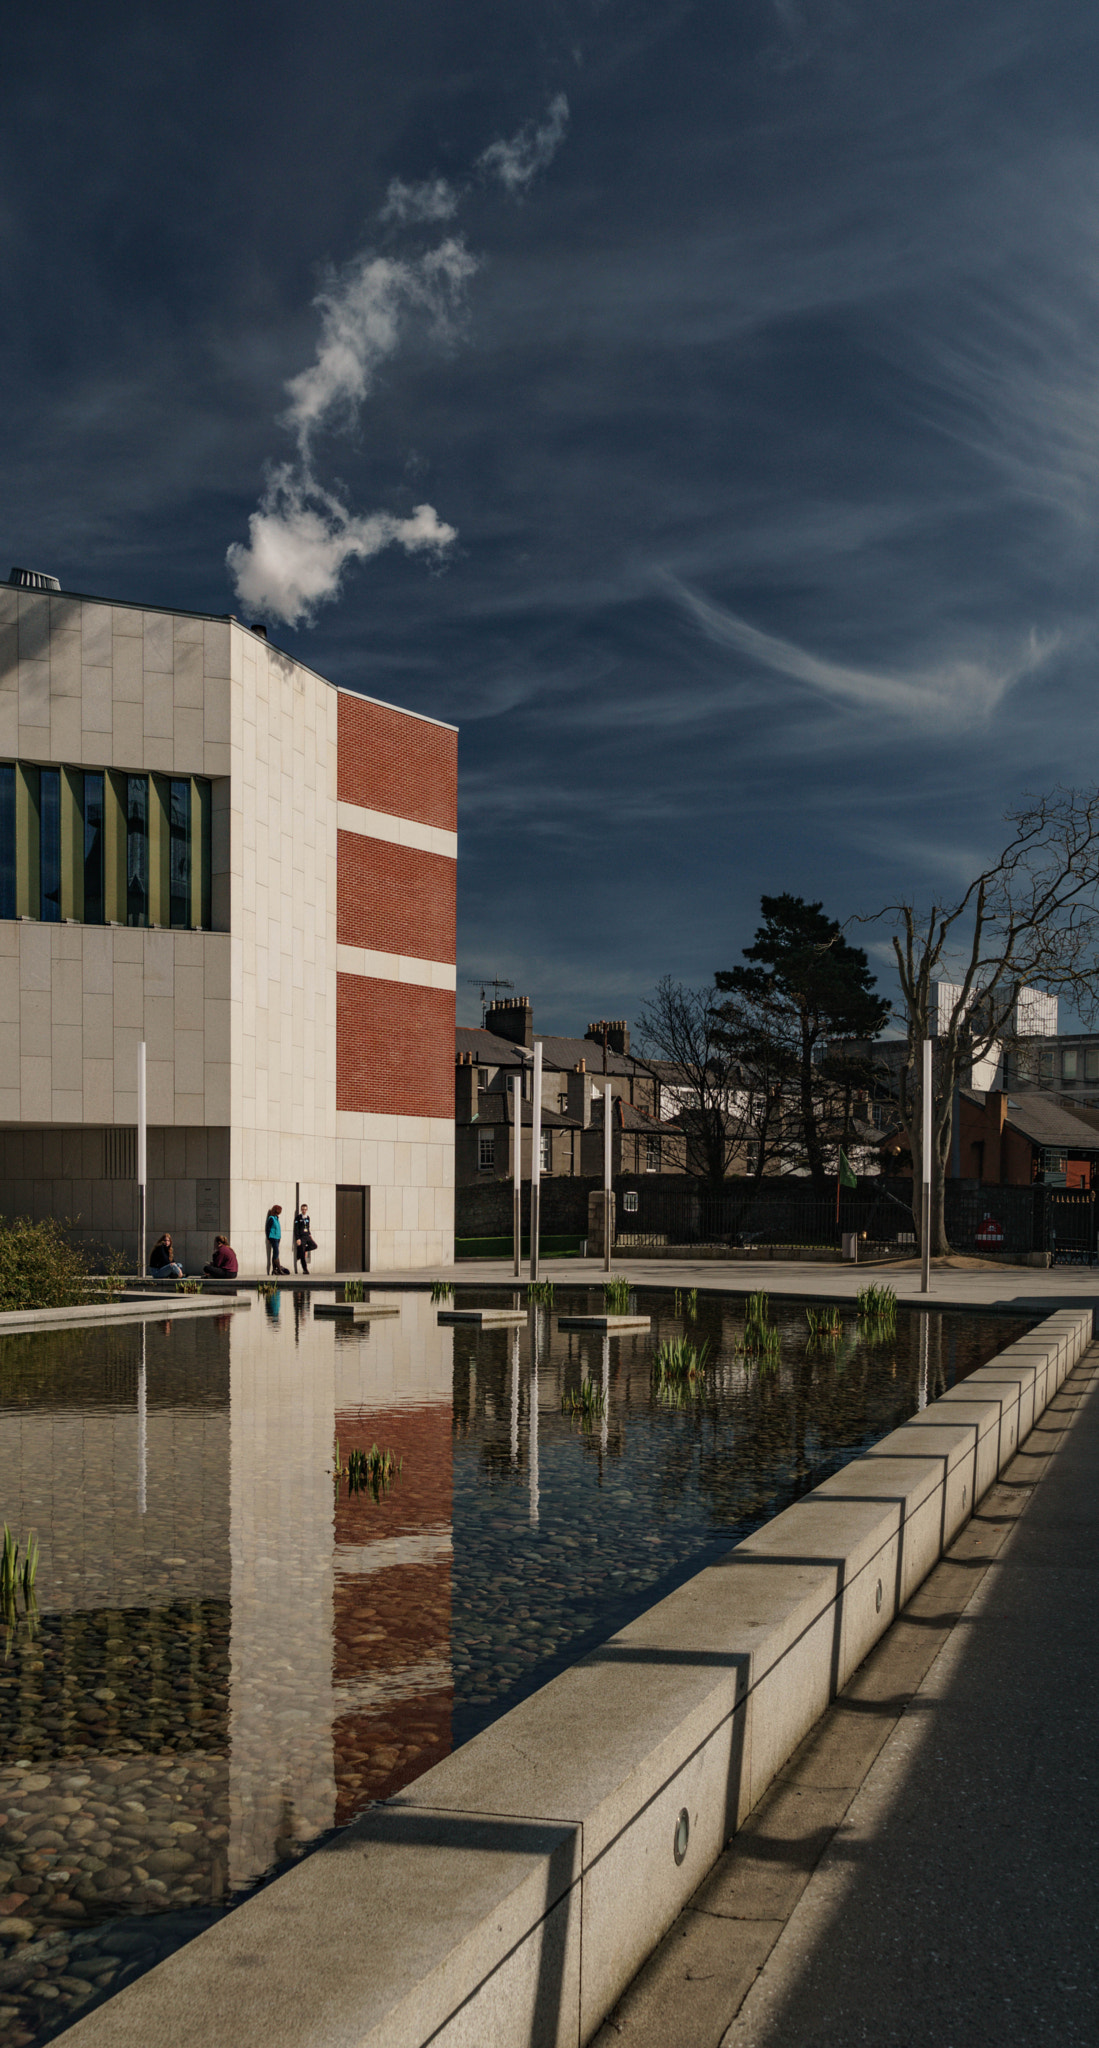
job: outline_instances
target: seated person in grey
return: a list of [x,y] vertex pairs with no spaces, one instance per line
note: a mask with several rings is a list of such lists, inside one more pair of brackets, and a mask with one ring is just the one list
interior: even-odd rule
[[183,1266],[176,1260],[170,1234],[165,1232],[153,1247],[149,1259],[148,1271],[150,1275],[159,1279],[174,1279],[183,1277]]
[[202,1269],[205,1276],[225,1279],[238,1277],[238,1263],[236,1255],[225,1236],[220,1234],[215,1237],[215,1245],[212,1260]]

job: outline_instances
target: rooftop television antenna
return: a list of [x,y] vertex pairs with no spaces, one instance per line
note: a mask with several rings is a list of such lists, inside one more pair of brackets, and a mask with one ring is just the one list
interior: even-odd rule
[[468,984],[479,986],[482,1011],[482,1029],[485,1025],[487,1012],[486,995],[486,987],[491,986],[494,992],[494,1000],[500,989],[514,989],[514,983],[510,980],[499,977],[464,977]]

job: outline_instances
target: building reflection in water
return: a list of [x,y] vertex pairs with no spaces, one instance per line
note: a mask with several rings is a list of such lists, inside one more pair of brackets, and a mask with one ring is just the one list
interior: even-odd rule
[[[453,1679],[450,1657],[452,1340],[425,1295],[405,1293],[399,1317],[348,1327],[302,1317],[295,1297],[294,1343],[274,1342],[271,1324],[246,1312],[232,1321],[230,1358],[231,1511],[230,1884],[245,1886],[291,1850],[427,1768],[450,1750]],[[391,1449],[402,1468],[383,1498],[334,1487],[336,1442],[344,1465],[350,1450]]]

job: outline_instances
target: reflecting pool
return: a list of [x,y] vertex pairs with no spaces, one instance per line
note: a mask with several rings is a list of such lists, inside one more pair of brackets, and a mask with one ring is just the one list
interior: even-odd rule
[[[900,1311],[893,1335],[861,1329],[846,1306],[841,1336],[813,1342],[803,1304],[774,1305],[782,1348],[771,1364],[743,1356],[744,1301],[730,1295],[675,1305],[670,1291],[637,1290],[653,1330],[614,1337],[557,1329],[562,1310],[600,1307],[601,1297],[562,1290],[514,1330],[440,1326],[426,1293],[373,1294],[400,1315],[354,1326],[313,1317],[318,1296],[289,1289],[218,1317],[0,1337],[0,1516],[21,1544],[32,1529],[41,1545],[32,1612],[0,1626],[0,2040],[17,2048],[48,2039],[376,1798],[392,1793],[628,1619],[1031,1326],[1034,1318]],[[700,1379],[662,1392],[651,1373],[655,1345],[683,1334],[710,1347]],[[334,1480],[337,1449],[342,1470],[377,1444],[398,1466],[387,1489]],[[589,1415],[572,1417],[562,1401],[588,1381],[598,1390]]]

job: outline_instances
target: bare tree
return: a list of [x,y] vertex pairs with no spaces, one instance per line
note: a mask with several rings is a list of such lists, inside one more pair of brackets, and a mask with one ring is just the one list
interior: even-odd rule
[[1068,996],[1079,1013],[1093,1015],[1096,1004],[1096,941],[1099,934],[1099,791],[1057,790],[1005,815],[1014,832],[1000,855],[950,905],[936,902],[920,912],[910,900],[891,905],[879,915],[891,918],[907,1035],[907,1060],[900,1073],[899,1108],[911,1152],[915,1186],[922,1182],[921,1044],[931,1033],[932,984],[940,980],[956,986],[954,1001],[937,1021],[932,1081],[932,1251],[948,1251],[944,1219],[944,1180],[951,1139],[953,1103],[963,1062],[980,1060],[1007,1036],[1020,985],[1036,980],[1051,992]]
[[754,1147],[754,1178],[759,1178],[778,1134],[781,1106],[780,1075],[769,1071],[763,1059],[746,1065],[736,1056],[738,1016],[743,1043],[759,1040],[758,1021],[714,987],[692,988],[665,976],[640,1012],[636,1031],[651,1061],[661,1061],[674,1071],[661,1076],[662,1086],[675,1089],[680,1099],[678,1122],[685,1169],[719,1193],[743,1160],[746,1147]]

